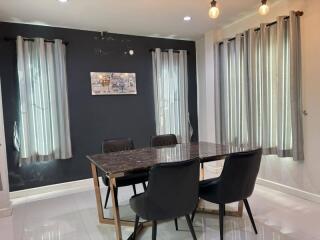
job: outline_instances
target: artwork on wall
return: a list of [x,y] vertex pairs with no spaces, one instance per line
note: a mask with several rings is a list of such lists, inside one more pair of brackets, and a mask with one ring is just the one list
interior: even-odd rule
[[92,95],[133,95],[137,94],[136,85],[136,74],[134,73],[124,73],[102,72],[91,72],[91,79]]

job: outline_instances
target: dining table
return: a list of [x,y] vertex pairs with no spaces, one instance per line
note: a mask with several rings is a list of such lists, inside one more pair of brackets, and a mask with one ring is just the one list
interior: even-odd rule
[[[98,211],[99,223],[104,224],[113,224],[115,227],[116,240],[123,240],[121,226],[134,226],[134,220],[128,220],[120,219],[119,207],[116,203],[116,197],[115,193],[116,183],[116,178],[139,171],[147,171],[155,165],[161,163],[176,162],[190,160],[198,161],[201,166],[200,171],[200,180],[204,180],[204,164],[210,162],[221,160],[233,153],[238,153],[253,150],[253,148],[248,146],[218,144],[206,142],[194,142],[158,147],[148,147],[131,150],[109,153],[95,154],[87,156],[90,161],[95,193],[97,209]],[[109,182],[112,201],[112,208],[113,218],[108,218],[104,215],[99,177],[102,174],[109,178]],[[243,202],[238,202],[238,207],[236,211],[226,211],[226,215],[236,216],[241,217],[243,212]],[[217,214],[218,210],[202,207],[199,203],[198,212],[206,213]],[[150,226],[150,222],[140,222],[136,233],[139,233],[145,227]],[[132,235],[127,239],[134,239]]]

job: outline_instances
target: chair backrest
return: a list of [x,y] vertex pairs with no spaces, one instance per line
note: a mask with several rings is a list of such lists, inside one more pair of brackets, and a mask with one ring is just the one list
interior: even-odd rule
[[220,179],[218,186],[218,197],[222,203],[229,203],[239,201],[248,198],[253,192],[256,180],[259,170],[261,161],[262,153],[262,149],[257,149],[257,150],[240,153],[232,154],[226,158],[223,170],[221,174]]
[[174,145],[178,143],[177,141],[177,137],[173,134],[166,134],[168,135],[164,135],[152,136],[151,141],[151,146],[154,147],[166,146],[170,145]]
[[132,139],[130,138],[126,138],[120,139],[120,138],[118,139],[107,139],[103,141],[102,146],[102,152],[105,153],[116,152],[121,151],[130,150],[134,149],[134,144]]
[[165,163],[158,164],[151,168],[149,175],[149,181],[147,190],[145,194],[148,200],[157,210],[162,210],[155,213],[151,213],[155,219],[161,220],[173,218],[180,216],[184,216],[191,213],[196,208],[199,194],[199,166],[200,162],[198,158],[194,160],[189,160],[181,162]]

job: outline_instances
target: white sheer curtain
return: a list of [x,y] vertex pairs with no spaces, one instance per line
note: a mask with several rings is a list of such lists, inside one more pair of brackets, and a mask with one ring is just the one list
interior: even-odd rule
[[19,88],[19,117],[15,139],[16,145],[20,154],[20,164],[55,159],[68,159],[72,157],[69,121],[68,99],[65,55],[66,51],[65,46],[60,39],[53,42],[46,42],[41,38],[37,38],[32,41],[26,41],[18,35],[17,40],[17,56]]
[[192,129],[189,121],[188,100],[188,79],[187,56],[187,52],[183,50],[176,52],[172,50],[169,50],[165,52],[160,49],[156,49],[152,54],[153,62],[153,72],[154,94],[156,129],[157,135],[168,134],[175,134],[177,137],[179,142],[184,143],[189,143],[192,135]]
[[270,26],[262,24],[259,31],[252,29],[236,36],[235,40],[215,44],[214,50],[215,68],[215,77],[214,82],[215,90],[216,142],[230,144],[245,144],[262,147],[265,154],[275,154],[281,157],[292,157],[296,160],[304,160],[303,144],[301,88],[300,31],[298,15],[291,11],[289,20],[282,16],[277,19],[277,24]]

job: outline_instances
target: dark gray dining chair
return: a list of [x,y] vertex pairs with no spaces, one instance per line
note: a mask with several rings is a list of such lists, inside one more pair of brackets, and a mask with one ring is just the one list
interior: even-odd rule
[[178,143],[176,135],[172,134],[165,134],[167,135],[162,135],[152,136],[151,139],[151,146],[154,147],[159,147],[163,146],[174,145]]
[[223,240],[223,233],[224,231],[223,222],[225,211],[225,204],[236,202],[243,201],[247,211],[254,230],[256,234],[258,233],[251,211],[249,204],[247,199],[252,195],[260,166],[262,154],[262,148],[257,150],[232,154],[227,157],[220,177],[206,180],[200,182],[199,196],[206,201],[219,204],[219,213],[220,235],[220,239]]
[[[151,139],[151,147],[162,147],[174,145],[178,144],[178,143],[176,135],[172,134],[166,134],[164,135],[160,135],[152,136]],[[176,231],[178,231],[178,220],[176,217],[174,220]]]
[[[130,173],[125,176],[116,178],[116,186],[115,191],[116,199],[116,203],[118,206],[118,197],[117,199],[118,188],[132,185],[133,191],[135,196],[137,194],[135,184],[137,184],[142,183],[143,185],[144,190],[146,190],[146,185],[145,183],[148,179],[148,172],[144,171],[140,171],[142,172],[138,172]],[[105,153],[116,152],[135,149],[134,148],[133,140],[129,138],[124,138],[126,139],[112,139],[104,140],[102,144],[102,152]],[[107,192],[104,207],[106,209],[107,205],[110,193],[109,180],[109,178],[105,176],[102,176],[103,183],[107,186]]]
[[156,164],[149,172],[149,183],[146,192],[139,195],[135,196],[130,199],[130,205],[132,209],[136,214],[135,227],[133,236],[135,238],[140,217],[148,221],[152,221],[152,239],[155,240],[157,233],[157,221],[174,219],[180,217],[185,216],[191,233],[194,240],[197,240],[191,220],[190,215],[196,207],[198,202],[199,180],[199,159],[198,159],[179,162]]

